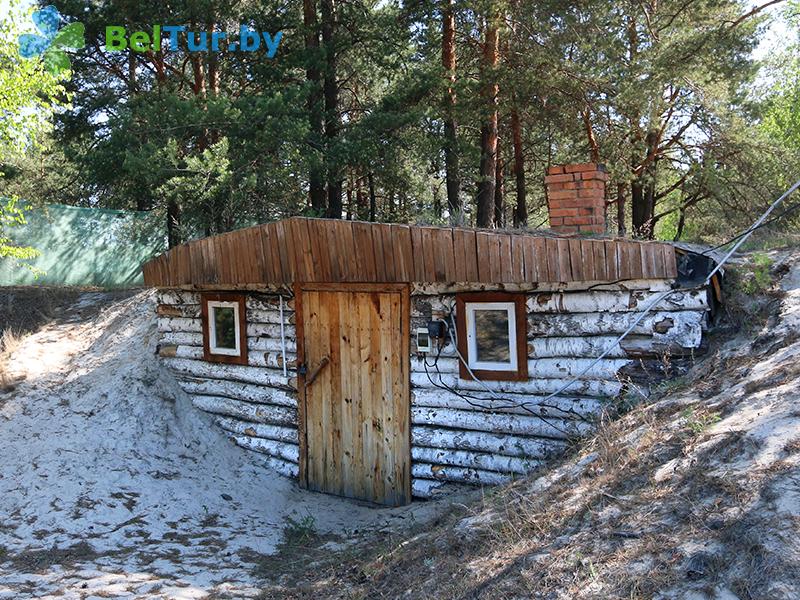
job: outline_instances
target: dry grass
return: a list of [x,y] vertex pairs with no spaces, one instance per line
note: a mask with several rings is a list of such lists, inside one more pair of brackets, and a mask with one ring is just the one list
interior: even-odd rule
[[[677,590],[675,597],[690,589],[711,594],[718,585],[726,585],[742,598],[769,598],[774,581],[794,581],[797,565],[769,550],[764,533],[775,528],[764,505],[774,500],[773,481],[794,475],[789,461],[779,473],[775,468],[741,474],[727,467],[759,451],[753,440],[736,431],[714,432],[712,426],[722,415],[735,411],[738,400],[724,393],[751,358],[736,359],[712,357],[693,374],[702,389],[720,393],[710,400],[690,380],[655,404],[638,406],[617,420],[604,419],[596,434],[536,478],[525,479],[487,493],[478,503],[457,510],[439,523],[412,536],[359,545],[345,553],[314,557],[314,565],[288,578],[269,577],[264,598],[530,598],[651,598],[667,590]],[[784,449],[789,454],[800,451],[800,437],[789,442]]]
[[12,377],[8,370],[8,366],[11,355],[18,349],[22,342],[23,336],[12,330],[6,329],[0,336],[0,392],[5,392],[13,390],[20,381],[18,377]]

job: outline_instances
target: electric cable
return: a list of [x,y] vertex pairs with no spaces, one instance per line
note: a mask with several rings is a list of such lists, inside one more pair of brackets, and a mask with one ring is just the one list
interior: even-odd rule
[[[630,326],[619,336],[598,356],[580,372],[559,388],[545,397],[538,405],[542,407],[544,402],[560,395],[578,381],[625,339],[658,304],[672,294],[682,291],[689,291],[698,287],[708,286],[714,276],[746,240],[759,228],[764,225],[767,218],[785,199],[800,187],[800,180],[799,180],[776,200],[768,208],[746,231],[726,243],[738,239],[738,241],[716,265],[708,275],[701,286],[694,286],[687,288],[677,287],[663,292],[654,297],[643,309]],[[498,399],[508,401],[498,395],[473,373],[467,362],[458,350],[457,344],[453,332],[455,328],[453,313],[453,307],[450,306],[450,318],[452,326],[448,328],[450,336],[456,355],[471,376],[492,396]],[[531,411],[531,413],[545,420],[542,416]],[[460,393],[454,392],[459,396],[463,397]],[[433,382],[428,373],[429,379]]]

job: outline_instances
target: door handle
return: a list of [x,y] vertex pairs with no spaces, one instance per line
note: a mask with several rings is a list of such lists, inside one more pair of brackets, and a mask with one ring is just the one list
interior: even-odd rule
[[305,385],[306,388],[312,384],[321,372],[330,362],[330,358],[327,356],[322,358],[317,366],[313,369],[311,371],[306,378]]

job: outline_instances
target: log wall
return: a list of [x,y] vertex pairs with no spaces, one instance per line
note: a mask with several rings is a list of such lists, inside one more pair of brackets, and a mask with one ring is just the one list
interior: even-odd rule
[[184,291],[160,291],[158,295],[158,327],[160,334],[159,353],[176,376],[181,387],[192,399],[194,406],[215,416],[215,423],[229,434],[232,441],[240,446],[260,453],[268,465],[285,476],[297,477],[299,458],[295,361],[296,357],[296,342],[294,324],[294,301],[284,292],[284,319],[287,371],[284,375],[280,333],[280,297],[277,289],[263,293],[248,293],[246,304],[248,365],[228,365],[203,361],[203,340],[200,316],[200,293]]
[[[432,319],[442,319],[452,325],[450,314],[455,306],[455,292],[466,290],[456,285],[417,285],[412,292],[411,346],[412,446],[414,493],[428,497],[440,491],[446,482],[495,484],[533,469],[565,448],[570,438],[587,433],[608,400],[620,394],[634,379],[640,384],[655,383],[663,376],[664,356],[677,357],[691,356],[700,350],[709,306],[705,289],[673,294],[659,304],[622,343],[614,344],[617,337],[639,316],[639,310],[669,286],[666,281],[636,281],[591,291],[529,292],[527,297],[528,381],[466,381],[458,378],[458,357],[450,340],[441,349],[435,368],[431,357],[417,356],[414,331]],[[581,377],[559,396],[543,401],[577,375]],[[594,358],[614,343],[607,357],[593,365]],[[677,368],[676,359],[670,360],[671,368]]]
[[[497,484],[529,471],[565,449],[571,437],[587,433],[609,399],[619,395],[633,378],[637,389],[664,370],[665,363],[674,370],[681,357],[691,356],[700,349],[709,306],[705,290],[675,293],[662,303],[620,344],[615,345],[609,355],[581,376],[582,371],[623,332],[667,282],[655,281],[610,285],[593,291],[529,292],[527,300],[529,380],[480,382],[459,380],[457,356],[450,341],[442,347],[435,367],[417,354],[414,331],[437,317],[448,321],[455,299],[453,284],[413,286],[412,290],[410,347],[412,492],[416,497],[431,497],[447,484]],[[259,453],[272,468],[289,477],[297,476],[299,455],[297,420],[296,347],[293,301],[285,290],[284,320],[287,375],[283,375],[278,288],[262,292],[247,292],[247,317],[248,365],[228,365],[203,362],[199,293],[184,291],[161,291],[158,296],[159,351],[196,407],[214,415],[216,424],[239,446]],[[580,379],[559,396],[544,401],[545,396],[560,389],[571,377],[581,375]],[[674,359],[664,362],[665,353]]]

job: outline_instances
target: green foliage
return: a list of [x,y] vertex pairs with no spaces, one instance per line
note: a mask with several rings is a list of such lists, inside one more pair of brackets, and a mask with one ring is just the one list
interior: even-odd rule
[[768,255],[761,253],[756,253],[751,258],[749,271],[745,277],[742,286],[743,291],[748,295],[752,295],[765,292],[771,287],[773,282],[770,270],[773,264],[773,260]]
[[[498,82],[500,156],[504,193],[497,196],[504,225],[516,199],[510,113],[519,112],[530,227],[547,225],[541,177],[549,164],[589,160],[593,149],[610,170],[609,200],[620,191],[626,199],[625,224],[629,232],[633,192],[652,198],[651,225],[657,238],[720,241],[745,225],[773,199],[797,169],[800,152],[800,78],[796,47],[788,49],[775,89],[755,98],[751,92],[757,65],[749,57],[761,33],[761,16],[737,22],[744,8],[738,0],[689,3],[673,0],[649,4],[592,0],[584,3],[455,1],[457,71],[454,84],[442,70],[442,2],[365,1],[337,3],[337,23],[330,46],[306,47],[306,35],[321,31],[305,26],[301,0],[278,3],[87,3],[83,0],[64,0],[58,9],[85,25],[86,47],[71,56],[73,72],[68,86],[73,106],[56,115],[56,130],[38,152],[7,159],[0,191],[32,199],[154,211],[187,239],[296,214],[314,214],[308,198],[312,172],[334,173],[343,186],[345,218],[370,219],[373,200],[376,220],[427,223],[474,222],[474,196],[481,156],[480,128],[488,113],[484,90],[489,79]],[[269,61],[261,53],[225,52],[218,54],[106,52],[103,46],[106,24],[124,24],[129,32],[168,22],[229,28],[230,24],[247,23],[258,30],[285,33],[276,57]],[[444,177],[444,95],[453,86],[463,214],[448,214]],[[487,14],[502,11],[501,54],[497,68],[485,68],[482,45]],[[331,70],[330,55],[334,54],[339,105],[334,114],[324,114],[322,82]],[[309,117],[319,111],[322,122],[339,117],[338,131],[330,137],[315,129]],[[22,65],[44,77],[40,60]],[[321,80],[316,87],[307,73],[318,68]],[[57,97],[53,94],[24,92],[27,97]],[[616,209],[608,206],[613,228]]]
[[23,266],[33,270],[30,266],[26,265],[24,261],[32,260],[41,254],[33,248],[14,244],[10,238],[6,234],[8,228],[25,224],[24,212],[15,198],[9,199],[0,199],[0,232],[0,260],[11,260],[15,264]]
[[290,546],[302,546],[307,545],[315,540],[318,536],[316,529],[316,519],[309,514],[298,519],[288,516],[286,518],[286,525],[284,529],[284,543]]
[[697,411],[693,408],[688,408],[681,412],[681,417],[685,420],[684,427],[695,436],[699,435],[706,431],[707,429],[721,420],[721,415],[715,412],[707,413]]
[[37,137],[49,129],[51,112],[64,102],[63,80],[69,71],[54,74],[47,70],[40,59],[24,59],[19,56],[17,39],[20,34],[33,27],[29,17],[33,7],[20,0],[8,0],[5,5],[9,10],[0,20],[0,116],[0,167],[10,156],[20,154],[37,142]]

